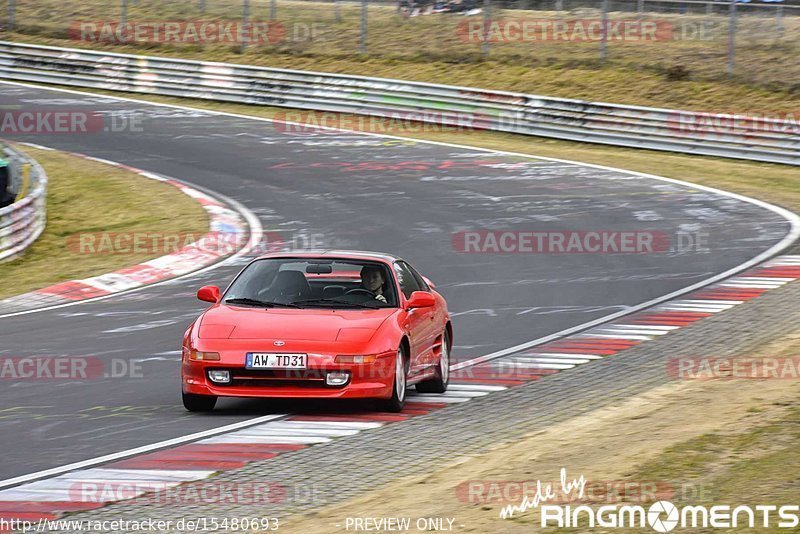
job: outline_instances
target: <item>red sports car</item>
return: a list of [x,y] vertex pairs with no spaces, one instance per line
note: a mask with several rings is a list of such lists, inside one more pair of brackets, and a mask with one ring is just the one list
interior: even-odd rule
[[182,390],[184,407],[190,411],[210,411],[219,397],[350,398],[378,398],[387,411],[399,411],[403,408],[408,386],[415,385],[418,392],[445,393],[449,380],[449,357],[453,336],[451,322],[444,297],[434,290],[434,285],[401,258],[379,253],[339,251],[315,253],[274,253],[253,260],[238,274],[223,295],[217,286],[205,286],[198,291],[198,299],[214,303],[187,329],[182,346]]

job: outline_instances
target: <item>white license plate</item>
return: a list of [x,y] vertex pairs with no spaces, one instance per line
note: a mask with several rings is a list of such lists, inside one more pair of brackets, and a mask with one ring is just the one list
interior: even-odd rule
[[267,353],[247,353],[245,367],[248,369],[305,369],[307,366],[307,354]]

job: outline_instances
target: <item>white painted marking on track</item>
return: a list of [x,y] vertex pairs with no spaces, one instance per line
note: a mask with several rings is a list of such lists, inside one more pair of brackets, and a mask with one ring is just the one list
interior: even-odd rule
[[465,397],[447,397],[436,394],[420,394],[412,395],[412,391],[409,391],[406,399],[408,403],[421,402],[423,401],[427,403],[440,403],[447,404],[467,402],[472,399]]
[[664,325],[648,325],[626,324],[619,324],[613,324],[609,325],[609,328],[628,330],[632,332],[639,330],[657,330],[670,331],[682,328],[678,326]]
[[479,384],[450,384],[448,387],[448,391],[481,391],[492,392],[501,391],[509,388],[503,386],[485,385]]
[[633,331],[629,330],[621,329],[608,328],[600,330],[600,331],[612,334],[621,334],[634,333],[647,335],[654,336],[658,336],[665,335],[669,333],[669,331],[656,330],[645,329]]
[[158,469],[130,469],[108,468],[93,468],[66,474],[59,477],[65,480],[87,480],[110,481],[142,481],[165,482],[182,482],[196,480],[209,477],[217,471],[211,470],[180,470]]
[[586,333],[581,335],[581,337],[593,338],[612,339],[638,340],[643,341],[647,341],[655,339],[654,337],[645,335],[617,334]]
[[241,437],[224,435],[219,437],[211,438],[202,441],[203,444],[227,444],[236,443],[240,444],[245,443],[268,444],[299,444],[308,445],[322,443],[326,443],[332,441],[330,438],[324,437],[298,436],[248,436],[246,440]]
[[745,301],[739,300],[686,300],[682,301],[688,303],[707,304],[713,304],[736,305],[741,304]]
[[594,359],[602,359],[603,356],[594,354],[574,353],[543,352],[536,352],[532,353],[524,353],[520,356],[533,356],[556,357],[571,358]]
[[586,359],[574,358],[570,359],[566,358],[555,358],[523,357],[510,357],[509,360],[516,363],[525,364],[533,363],[554,364],[564,364],[577,365],[589,362],[592,360]]

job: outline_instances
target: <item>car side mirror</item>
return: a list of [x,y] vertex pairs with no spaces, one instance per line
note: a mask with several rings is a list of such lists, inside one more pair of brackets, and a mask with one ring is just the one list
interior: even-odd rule
[[433,307],[435,304],[435,299],[433,295],[427,292],[421,291],[414,291],[411,295],[406,304],[406,309],[424,308]]
[[423,279],[431,289],[435,289],[436,286],[435,285],[429,278],[423,275],[422,277]]
[[208,286],[204,286],[199,289],[197,293],[197,298],[202,301],[208,302],[215,303],[219,302],[220,296],[220,291],[219,287],[210,285]]

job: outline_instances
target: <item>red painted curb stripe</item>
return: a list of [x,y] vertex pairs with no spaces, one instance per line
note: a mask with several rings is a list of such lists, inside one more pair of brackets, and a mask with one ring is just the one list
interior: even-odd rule
[[58,516],[56,514],[46,513],[16,513],[8,515],[3,514],[0,518],[9,521],[14,520],[18,520],[37,521],[41,519],[54,519]]
[[18,513],[54,512],[80,511],[98,508],[104,505],[104,503],[92,502],[62,501],[45,501],[41,502],[23,501],[0,501],[0,516],[11,515]]
[[173,461],[167,460],[140,460],[136,458],[131,459],[111,464],[105,466],[110,468],[127,469],[145,469],[168,470],[185,470],[189,471],[193,470],[206,471],[224,471],[244,467],[249,461],[203,461],[177,460]]
[[373,414],[338,414],[291,416],[287,420],[302,421],[337,421],[341,422],[352,421],[377,422],[382,422],[405,421],[409,417],[399,414],[394,414],[377,413]]

